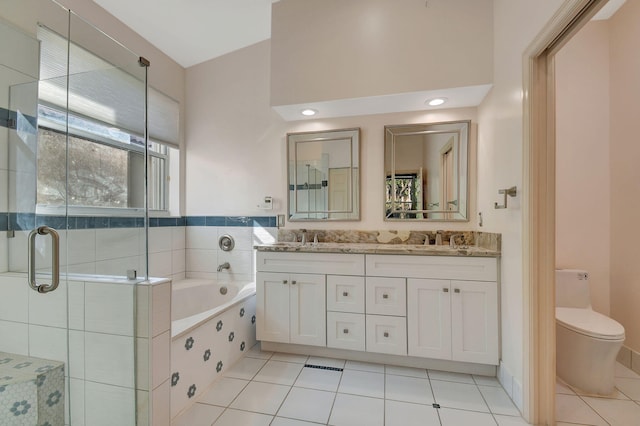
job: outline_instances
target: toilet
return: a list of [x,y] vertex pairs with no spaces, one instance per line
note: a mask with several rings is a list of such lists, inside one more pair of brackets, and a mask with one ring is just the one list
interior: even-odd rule
[[610,395],[614,390],[615,367],[617,355],[625,339],[625,331],[623,326],[613,319],[592,310],[588,277],[587,271],[565,269],[556,271],[556,374],[566,383],[588,394],[601,395]]

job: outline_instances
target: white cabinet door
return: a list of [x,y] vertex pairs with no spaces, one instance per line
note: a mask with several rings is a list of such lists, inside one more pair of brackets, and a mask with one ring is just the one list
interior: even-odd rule
[[451,281],[452,339],[452,359],[456,361],[474,362],[478,363],[498,365],[499,361],[498,344],[498,311],[497,282],[467,281]]
[[321,346],[326,346],[326,306],[325,275],[297,274],[290,274],[290,343],[299,344]]
[[421,279],[407,279],[407,320],[408,342],[408,355],[413,356],[441,359],[451,359],[451,316],[450,293],[450,280]]
[[256,328],[257,339],[268,341],[285,343],[289,342],[290,319],[289,278],[289,274],[264,272],[257,274],[256,293],[256,315],[257,319]]

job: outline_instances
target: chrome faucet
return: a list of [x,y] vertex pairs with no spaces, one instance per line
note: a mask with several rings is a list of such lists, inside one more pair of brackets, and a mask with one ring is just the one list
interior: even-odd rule
[[217,269],[218,272],[220,272],[224,269],[230,269],[230,265],[229,262],[224,262],[224,263],[219,265]]
[[304,245],[307,243],[307,230],[305,229],[301,229],[301,244]]
[[451,248],[457,248],[456,241],[455,242],[456,237],[462,237],[462,234],[452,234],[450,238],[450,242],[449,244]]
[[442,230],[438,230],[437,232],[436,230],[435,245],[443,245],[442,238],[443,231]]

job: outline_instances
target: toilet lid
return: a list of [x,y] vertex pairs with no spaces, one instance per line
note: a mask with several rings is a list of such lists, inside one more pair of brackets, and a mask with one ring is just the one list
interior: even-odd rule
[[561,325],[565,327],[581,334],[596,338],[608,340],[615,340],[624,339],[625,335],[624,327],[616,321],[608,317],[590,309],[576,308],[556,307],[556,321]]

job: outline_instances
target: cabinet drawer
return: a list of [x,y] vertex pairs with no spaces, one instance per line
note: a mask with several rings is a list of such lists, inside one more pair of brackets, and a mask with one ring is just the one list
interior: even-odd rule
[[366,314],[406,316],[406,280],[402,278],[367,277],[365,293],[366,295]]
[[395,255],[366,255],[366,275],[388,277],[400,276],[410,278],[454,279],[459,280],[497,281],[497,258],[439,256],[417,256]]
[[407,355],[406,317],[400,317],[373,315],[366,315],[366,352],[375,352],[399,355]]
[[316,253],[263,252],[258,251],[256,257],[256,267],[257,271],[271,272],[282,272],[324,274],[355,275],[364,275],[364,255],[358,254]]
[[337,312],[327,312],[327,346],[333,348],[363,351],[365,350],[365,314],[360,314]]
[[364,277],[352,276],[339,276],[331,275],[327,277],[327,311],[359,313],[365,313],[365,290]]

